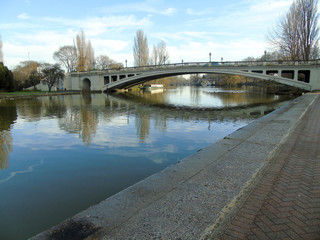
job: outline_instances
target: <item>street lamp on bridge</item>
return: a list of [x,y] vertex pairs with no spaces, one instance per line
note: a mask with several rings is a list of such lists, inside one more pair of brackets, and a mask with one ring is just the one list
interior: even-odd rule
[[267,51],[265,49],[264,54],[264,61],[267,61]]
[[209,52],[209,61],[211,64],[211,52]]
[[127,67],[127,60],[126,58],[125,63],[126,69]]

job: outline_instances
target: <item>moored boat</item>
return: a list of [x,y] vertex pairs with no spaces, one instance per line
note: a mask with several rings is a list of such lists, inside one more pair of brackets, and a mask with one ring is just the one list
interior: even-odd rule
[[145,90],[150,90],[163,89],[163,84],[150,84],[148,85],[144,85],[143,88]]

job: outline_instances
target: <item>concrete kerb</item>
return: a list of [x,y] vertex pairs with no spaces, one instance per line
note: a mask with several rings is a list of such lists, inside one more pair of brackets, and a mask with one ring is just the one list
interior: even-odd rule
[[[268,115],[229,135],[216,143],[128,188],[121,192],[82,212],[58,225],[34,237],[33,239],[50,239],[55,234],[66,232],[71,228],[70,224],[83,223],[93,231],[84,233],[83,238],[93,236],[99,239],[124,239],[126,234],[134,239],[149,239],[154,236],[169,237],[180,237],[184,234],[192,239],[201,237],[207,232],[217,227],[236,204],[245,196],[267,167],[270,161],[292,129],[293,129],[312,101],[308,95],[304,95]],[[191,208],[193,219],[190,220],[189,208]],[[142,219],[148,219],[148,223]]]

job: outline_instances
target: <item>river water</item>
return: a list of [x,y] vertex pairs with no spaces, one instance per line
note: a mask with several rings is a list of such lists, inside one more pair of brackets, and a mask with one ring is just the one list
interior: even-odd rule
[[221,139],[225,136],[282,104],[288,99],[283,97],[267,95],[263,88],[253,87],[236,89],[179,87],[157,92],[140,92],[111,94],[69,95],[10,100],[0,100],[0,239],[26,239],[95,204],[156,172]]

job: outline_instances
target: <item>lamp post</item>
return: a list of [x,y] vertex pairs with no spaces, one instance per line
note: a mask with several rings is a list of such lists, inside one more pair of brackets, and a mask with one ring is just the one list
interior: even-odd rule
[[126,69],[127,67],[127,60],[126,58],[125,63]]
[[264,54],[264,61],[267,61],[267,51],[265,49]]
[[182,62],[182,66],[183,64],[183,58],[181,62]]
[[223,57],[221,57],[221,62],[223,62]]
[[163,56],[163,63],[165,66],[165,56]]
[[209,61],[211,64],[211,51],[209,54]]

